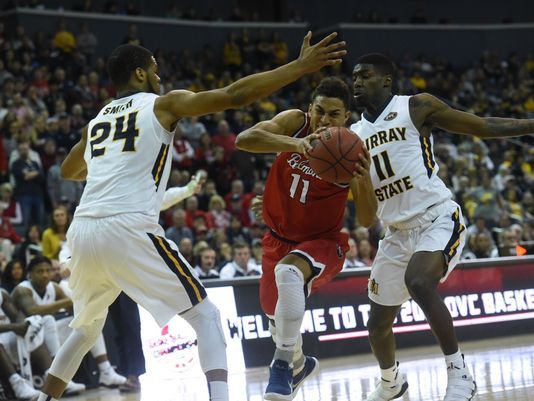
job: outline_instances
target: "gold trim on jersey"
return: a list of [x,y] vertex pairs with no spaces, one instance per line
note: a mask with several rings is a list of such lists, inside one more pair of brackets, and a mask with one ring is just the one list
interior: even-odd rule
[[155,182],[156,190],[159,186],[165,165],[165,161],[169,150],[170,145],[162,144],[156,160],[152,170],[152,175]]
[[198,280],[187,266],[185,261],[181,258],[178,252],[171,248],[171,247],[165,238],[148,233],[147,234],[152,241],[159,255],[161,256],[165,263],[178,278],[186,291],[192,304],[195,305],[202,301],[207,295],[205,288]]
[[431,178],[435,166],[435,162],[433,158],[431,141],[429,137],[420,136],[420,140],[422,152],[423,160],[425,167],[427,171],[428,178]]
[[460,222],[460,211],[458,207],[452,215],[452,219],[454,223],[452,235],[443,252],[444,252],[447,257],[449,261],[454,257],[460,244],[461,240],[461,233],[465,230],[465,226]]

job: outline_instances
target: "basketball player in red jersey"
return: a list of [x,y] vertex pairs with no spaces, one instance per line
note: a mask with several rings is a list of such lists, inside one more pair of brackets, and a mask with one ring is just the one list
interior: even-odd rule
[[306,296],[330,280],[341,270],[348,247],[348,235],[340,232],[349,189],[353,191],[359,223],[369,227],[374,221],[377,205],[369,174],[370,158],[366,149],[354,167],[354,178],[348,184],[334,184],[321,180],[309,165],[306,154],[312,147],[311,142],[320,136],[314,132],[321,128],[344,125],[350,114],[351,90],[340,78],[324,78],[312,95],[312,102],[307,113],[295,109],[282,112],[270,120],[261,122],[238,135],[236,145],[239,149],[255,153],[279,152],[267,179],[263,203],[263,217],[270,230],[263,240],[264,253],[262,263],[263,274],[260,280],[260,299],[263,310],[271,320],[270,328],[276,345],[276,349],[270,371],[270,377],[264,398],[268,400],[291,400],[304,380],[316,370],[318,360],[302,355],[300,329],[304,314]]

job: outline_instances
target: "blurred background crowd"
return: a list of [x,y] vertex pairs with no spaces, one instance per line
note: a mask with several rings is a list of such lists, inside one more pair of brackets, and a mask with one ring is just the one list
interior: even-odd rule
[[[29,35],[22,25],[9,33],[0,23],[0,263],[3,273],[1,285],[8,289],[25,277],[25,266],[32,255],[42,254],[57,261],[73,211],[81,196],[84,184],[62,180],[58,169],[66,154],[79,139],[81,130],[103,105],[116,95],[105,71],[106,60],[95,51],[102,39],[84,23],[74,29],[61,20],[53,30]],[[261,239],[266,230],[250,210],[252,198],[263,193],[264,183],[274,156],[245,153],[235,148],[235,137],[243,130],[288,108],[308,109],[310,93],[324,75],[339,75],[350,84],[351,65],[307,76],[270,97],[239,110],[233,110],[204,117],[181,119],[176,129],[169,186],[185,186],[198,169],[208,171],[208,180],[200,192],[161,214],[161,221],[169,238],[178,244],[182,253],[204,278],[259,275],[261,262]],[[471,259],[516,254],[519,243],[533,240],[534,212],[533,179],[534,154],[531,139],[483,141],[436,131],[434,135],[436,158],[440,166],[440,175],[463,208],[468,224],[469,241],[462,257]],[[534,118],[533,80],[534,76],[534,56],[525,54],[496,54],[483,52],[474,56],[472,65],[461,67],[444,60],[413,53],[395,61],[398,67],[397,88],[399,93],[408,94],[428,91],[457,108],[485,116]],[[241,29],[229,34],[223,48],[214,48],[208,44],[200,51],[157,49],[155,53],[164,90],[182,88],[197,91],[225,86],[245,75],[283,64],[295,57],[277,33],[263,29]],[[344,227],[352,236],[346,268],[371,265],[382,229],[379,221],[369,230],[358,225],[353,203],[348,201]],[[144,44],[135,24],[131,24],[117,43]],[[171,7],[168,16],[185,18],[183,9],[178,15]],[[359,120],[359,110],[353,110],[351,121]]]

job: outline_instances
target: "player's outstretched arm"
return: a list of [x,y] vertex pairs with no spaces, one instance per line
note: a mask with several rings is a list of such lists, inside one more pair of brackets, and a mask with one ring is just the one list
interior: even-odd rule
[[87,140],[87,127],[85,127],[82,132],[82,136],[80,140],[71,150],[63,162],[61,166],[61,176],[65,179],[76,181],[85,181],[87,174],[87,166],[84,159],[84,154],[86,146]]
[[426,125],[435,126],[447,131],[462,134],[466,134],[475,136],[486,139],[519,136],[534,133],[534,119],[522,119],[487,117],[481,117],[468,113],[453,109],[443,102],[430,94],[423,93],[411,97],[410,102],[410,113],[413,121],[416,127],[420,128]]
[[304,125],[305,119],[305,114],[301,110],[291,109],[280,113],[270,120],[262,121],[250,128],[242,132],[237,136],[236,143],[236,148],[253,153],[274,153],[288,151],[292,151],[302,153],[307,153],[312,147],[310,142],[320,136],[313,134],[301,139],[291,137]]
[[176,90],[157,98],[155,105],[155,113],[161,123],[167,128],[180,118],[190,116],[198,116],[225,110],[231,108],[238,108],[249,104],[272,93],[294,81],[304,75],[318,70],[324,67],[341,63],[341,58],[346,54],[345,47],[345,42],[332,42],[338,33],[332,33],[314,45],[310,45],[311,32],[308,32],[303,41],[299,57],[294,61],[272,70],[247,76],[223,88],[214,90],[196,93],[184,90]]
[[354,178],[350,181],[350,186],[356,206],[356,211],[358,222],[365,227],[369,227],[375,223],[378,204],[369,172],[371,163],[371,158],[367,149],[363,146],[363,154],[359,154],[359,160],[355,165]]

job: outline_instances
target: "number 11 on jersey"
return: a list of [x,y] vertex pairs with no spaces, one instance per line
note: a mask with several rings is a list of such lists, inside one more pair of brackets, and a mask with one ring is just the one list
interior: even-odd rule
[[[290,197],[295,199],[295,195],[299,186],[299,182],[301,178],[302,177],[298,174],[291,174],[293,178],[292,181],[290,188]],[[302,189],[301,189],[299,201],[304,204],[305,202],[306,204],[306,198],[309,188],[309,181],[303,179],[302,182]]]

